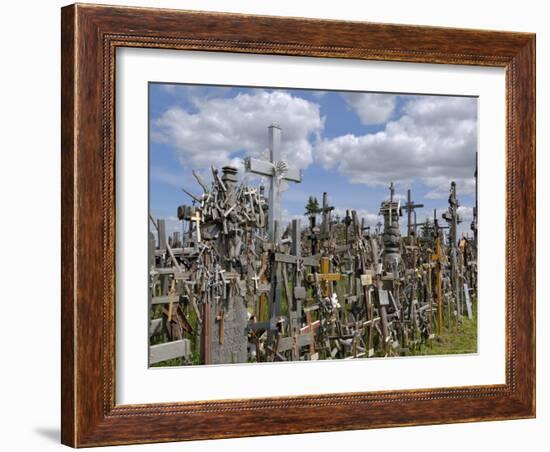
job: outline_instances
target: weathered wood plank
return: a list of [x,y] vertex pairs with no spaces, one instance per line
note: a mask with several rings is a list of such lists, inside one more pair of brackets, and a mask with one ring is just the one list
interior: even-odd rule
[[184,275],[188,277],[190,276],[190,272],[182,272],[176,267],[157,267],[156,266],[155,271],[161,275],[177,274],[181,276]]
[[312,333],[315,329],[319,328],[320,324],[321,324],[320,320],[316,320],[310,324],[305,326],[300,329],[300,333],[302,334],[307,333]]
[[263,322],[249,323],[247,327],[247,329],[251,331],[255,331],[263,329],[269,330],[271,327],[270,321],[265,321]]
[[[275,253],[275,261],[290,264],[296,264],[297,258],[296,256],[282,253]],[[305,266],[319,267],[319,263],[317,259],[312,257],[299,257]]]
[[150,346],[149,351],[149,365],[170,359],[181,357],[189,358],[191,348],[189,339],[181,339],[183,340],[174,341],[156,345]]
[[[199,249],[194,247],[185,247],[183,248],[172,248],[172,252],[173,254],[178,256],[183,255],[188,255],[197,254],[199,251]],[[167,253],[169,251],[165,248],[155,249],[155,256],[161,256]]]
[[159,296],[157,297],[152,297],[151,299],[151,303],[152,305],[163,304],[169,304],[172,297],[172,301],[177,303],[178,301],[177,297],[163,296]]
[[[293,347],[294,339],[293,337],[285,337],[279,339],[277,350],[279,352],[283,352],[289,350]],[[314,339],[312,333],[306,333],[308,334],[303,334],[296,337],[296,341],[299,348],[300,347],[312,344]]]
[[149,328],[149,335],[150,337],[154,335],[159,334],[162,330],[162,320],[163,319],[159,318],[157,319],[153,319],[150,321]]
[[296,256],[294,256],[282,253],[275,253],[275,261],[278,262],[291,264],[295,264],[297,260]]
[[473,315],[472,311],[472,307],[468,285],[465,282],[464,287],[464,292],[468,319],[472,319]]

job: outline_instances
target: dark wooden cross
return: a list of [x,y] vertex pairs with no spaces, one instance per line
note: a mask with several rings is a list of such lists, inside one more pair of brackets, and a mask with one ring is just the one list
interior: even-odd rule
[[462,318],[462,300],[460,284],[460,271],[459,267],[457,242],[458,236],[458,224],[461,223],[461,219],[458,213],[459,204],[456,193],[456,183],[452,180],[449,198],[449,207],[447,211],[443,213],[443,217],[447,222],[449,226],[449,239],[451,263],[451,278],[453,285],[458,318]]
[[[279,252],[273,253],[271,287],[271,295],[270,320],[266,322],[256,322],[248,324],[248,329],[253,331],[262,329],[271,330],[276,329],[277,323],[281,315],[282,309],[282,290],[284,287],[290,312],[295,306],[294,300],[300,300],[305,298],[305,290],[301,285],[301,270],[303,266],[314,267],[319,267],[318,260],[314,257],[301,255],[300,220],[293,220],[292,225],[292,245],[290,254]],[[295,265],[294,291],[290,291],[290,283],[286,265]]]
[[328,239],[330,234],[330,211],[334,210],[334,206],[328,206],[328,196],[327,192],[323,192],[323,204],[320,210],[322,214],[321,239],[325,240]]
[[[302,302],[306,297],[306,291],[302,284],[302,272],[304,266],[315,267],[319,265],[317,259],[313,257],[303,257],[301,254],[301,223],[299,219],[292,220],[291,234],[292,242],[290,253],[275,253],[274,259],[278,278],[277,284],[282,284],[285,291],[288,308],[289,338],[280,338],[277,347],[277,352],[281,353],[290,349],[293,361],[299,359],[299,350],[304,345],[312,345],[314,338],[312,333],[301,333]],[[273,305],[275,314],[271,316],[271,323],[275,323],[281,312],[281,298],[273,300],[279,302]],[[287,269],[288,265],[294,265],[294,286],[292,291]]]
[[[407,194],[407,203],[403,206],[407,212],[407,234],[410,238],[412,245],[413,232],[416,238],[416,230],[417,226],[416,219],[416,214],[415,209],[424,207],[424,204],[417,204],[412,200],[411,191],[412,190],[408,189]],[[414,223],[412,217],[414,214]]]
[[438,317],[438,333],[440,336],[442,332],[443,320],[443,305],[442,286],[442,282],[441,278],[443,261],[445,255],[441,253],[440,237],[438,235],[435,240],[435,253],[430,256],[431,263],[435,263],[436,267],[436,294]]

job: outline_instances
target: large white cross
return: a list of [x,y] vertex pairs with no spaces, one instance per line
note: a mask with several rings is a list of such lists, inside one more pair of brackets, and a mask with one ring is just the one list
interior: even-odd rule
[[[280,126],[273,124],[268,127],[268,132],[270,161],[268,162],[248,157],[245,160],[245,171],[269,177],[270,186],[268,204],[268,231],[270,240],[277,242],[280,237],[282,225],[281,224],[281,207],[280,202],[281,184],[282,180],[290,181],[300,183],[302,179],[300,169],[288,168],[287,163],[281,160],[281,140],[282,132]],[[278,222],[278,228],[275,228],[275,222]]]

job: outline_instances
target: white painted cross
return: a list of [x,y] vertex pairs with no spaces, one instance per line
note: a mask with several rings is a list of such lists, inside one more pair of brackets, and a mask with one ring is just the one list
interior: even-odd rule
[[[277,242],[280,237],[280,232],[282,228],[281,219],[281,207],[280,202],[281,184],[282,180],[290,181],[300,183],[302,179],[300,169],[288,168],[287,164],[281,158],[281,138],[282,132],[280,126],[273,124],[268,127],[270,161],[268,162],[248,157],[245,160],[245,171],[268,177],[270,184],[268,207],[268,231],[270,240]],[[279,226],[276,232],[275,221]]]

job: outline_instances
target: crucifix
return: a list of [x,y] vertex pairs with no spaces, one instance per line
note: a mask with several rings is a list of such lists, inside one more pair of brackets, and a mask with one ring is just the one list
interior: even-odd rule
[[281,183],[283,180],[301,183],[301,170],[287,167],[286,162],[282,161],[281,152],[281,140],[282,132],[280,126],[273,124],[268,127],[269,151],[270,161],[264,161],[247,157],[244,162],[246,171],[263,176],[268,178],[270,186],[268,204],[268,232],[270,240],[275,243],[279,241],[281,227],[276,232],[275,222],[278,222],[279,226],[282,224],[281,217],[281,207],[280,203]]

